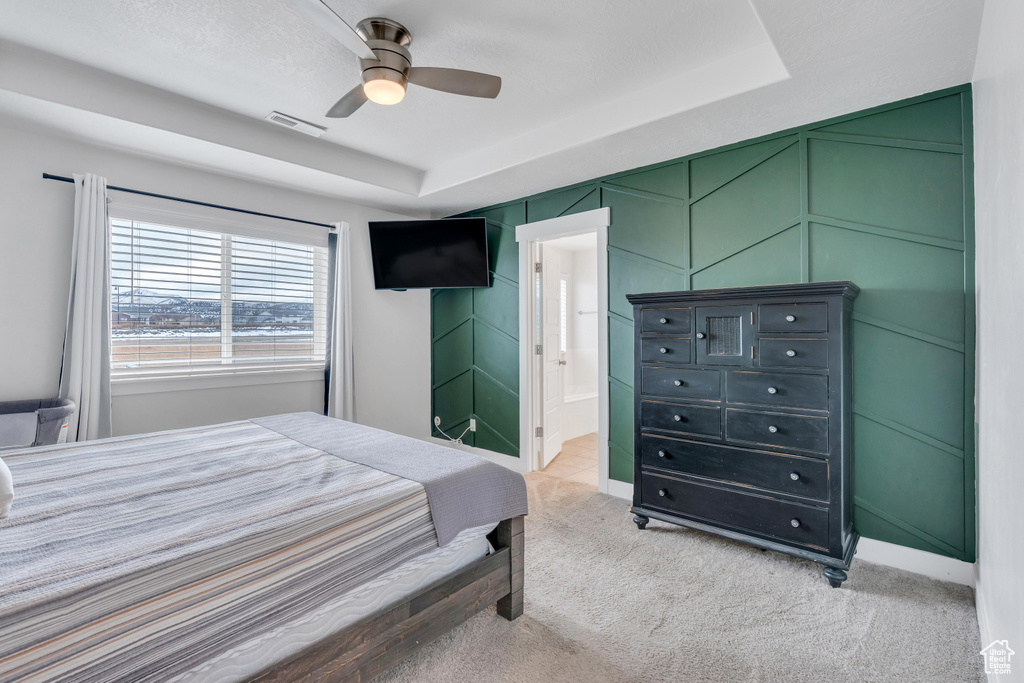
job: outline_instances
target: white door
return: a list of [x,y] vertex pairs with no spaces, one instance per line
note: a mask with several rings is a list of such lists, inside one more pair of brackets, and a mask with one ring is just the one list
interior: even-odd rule
[[540,463],[542,469],[561,451],[563,443],[562,437],[563,369],[565,361],[560,345],[564,312],[561,300],[561,278],[563,251],[544,245],[541,278],[541,337],[543,350],[542,391],[543,416],[542,425],[543,433]]

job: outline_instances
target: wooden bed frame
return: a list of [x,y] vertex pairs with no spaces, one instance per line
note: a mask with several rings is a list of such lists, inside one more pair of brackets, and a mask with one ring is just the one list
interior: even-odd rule
[[512,621],[523,614],[524,518],[520,516],[502,521],[488,537],[496,551],[456,574],[419,592],[384,612],[367,617],[309,647],[252,678],[260,683],[309,682],[338,682],[365,683],[424,647],[490,605],[496,603],[498,615]]

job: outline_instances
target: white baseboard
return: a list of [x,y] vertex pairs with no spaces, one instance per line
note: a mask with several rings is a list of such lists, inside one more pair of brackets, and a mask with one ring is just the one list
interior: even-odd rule
[[508,455],[499,453],[485,449],[474,447],[464,444],[456,444],[448,440],[431,436],[427,439],[432,443],[469,452],[512,470],[521,473],[527,473],[527,464],[523,458]]
[[975,583],[974,564],[919,550],[868,538],[860,538],[857,549],[856,559],[892,567],[930,577],[936,579],[974,587]]
[[633,497],[633,484],[609,479],[608,484],[608,494],[617,497],[632,501]]
[[[994,634],[989,615],[989,586],[983,582],[978,581],[978,572],[975,570],[975,602],[980,634],[980,641],[983,647],[996,640],[998,636]],[[994,674],[987,674],[987,680],[993,683],[997,683],[1002,676]],[[977,568],[977,564],[973,565]]]

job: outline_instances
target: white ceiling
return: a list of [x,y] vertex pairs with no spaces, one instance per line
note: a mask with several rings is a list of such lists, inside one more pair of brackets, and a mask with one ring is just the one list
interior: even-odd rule
[[545,247],[550,246],[559,249],[571,252],[584,251],[595,251],[597,243],[597,236],[595,232],[579,234],[542,241]]
[[[322,113],[359,80],[357,60],[286,0],[219,1],[197,0],[5,0],[0,33],[0,113],[61,133],[177,161],[407,212],[442,214],[506,200],[971,80],[983,0],[820,0],[810,3],[787,0],[645,0],[639,3],[587,0],[487,2],[476,0],[330,0],[351,23],[373,14],[391,17],[411,29],[413,64],[473,69],[501,75],[504,89],[495,101],[466,98],[413,87],[403,102],[391,108],[368,103],[348,120],[325,119]],[[274,109],[329,128],[327,135],[315,140],[261,120]]]

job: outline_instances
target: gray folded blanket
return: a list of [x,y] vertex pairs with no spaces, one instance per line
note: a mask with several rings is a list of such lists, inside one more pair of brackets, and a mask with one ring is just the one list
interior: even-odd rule
[[527,498],[525,482],[522,475],[467,452],[312,413],[312,412],[277,415],[249,421],[277,432],[290,439],[341,458],[420,483],[424,486],[440,547],[444,546],[464,529],[497,523],[504,519],[527,514]]

